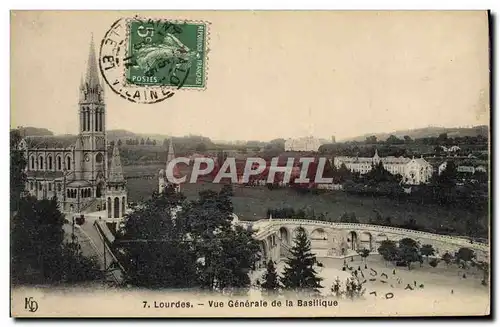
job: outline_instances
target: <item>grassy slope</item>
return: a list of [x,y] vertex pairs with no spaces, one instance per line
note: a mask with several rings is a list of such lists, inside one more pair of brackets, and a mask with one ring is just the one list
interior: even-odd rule
[[[361,222],[368,222],[369,218],[375,216],[374,210],[378,210],[384,218],[391,215],[393,222],[403,223],[412,218],[416,220],[419,225],[435,228],[439,226],[457,226],[463,228],[463,220],[474,214],[455,208],[445,208],[435,205],[420,205],[416,203],[402,203],[383,197],[374,198],[349,195],[343,192],[338,192],[316,195],[309,194],[301,195],[290,189],[278,189],[270,191],[266,188],[252,188],[235,186],[233,201],[236,214],[243,220],[253,220],[265,218],[267,209],[269,208],[292,207],[296,209],[305,208],[310,208],[317,214],[322,213],[336,221],[345,212],[354,212]],[[129,200],[134,201],[140,201],[149,197],[158,186],[158,180],[155,178],[151,180],[137,179],[128,180]],[[197,184],[182,184],[182,192],[189,198],[195,198],[200,190],[207,189],[219,190],[221,185],[205,183]],[[156,174],[164,165],[151,165],[147,166],[124,166],[125,175],[150,174]],[[485,215],[482,220],[487,224]]]

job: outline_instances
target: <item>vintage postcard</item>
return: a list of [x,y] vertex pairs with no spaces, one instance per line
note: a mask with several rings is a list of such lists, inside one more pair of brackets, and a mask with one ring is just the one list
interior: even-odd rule
[[330,317],[490,316],[491,283],[490,266],[490,75],[489,12],[482,11],[11,11],[10,234],[11,256],[11,317]]

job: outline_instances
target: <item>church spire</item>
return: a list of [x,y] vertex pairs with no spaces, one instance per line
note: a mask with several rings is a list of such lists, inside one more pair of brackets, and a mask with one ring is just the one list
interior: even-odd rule
[[99,84],[97,61],[95,53],[94,41],[92,35],[90,44],[88,60],[87,65],[87,69],[85,83],[87,83],[90,87],[94,87]]
[[125,180],[123,174],[123,173],[120,156],[118,148],[116,141],[114,144],[112,157],[111,161],[111,165],[109,171],[109,177],[108,182],[113,183],[123,183]]
[[175,155],[172,142],[172,136],[169,141],[169,145],[167,155],[166,165],[168,166],[168,163],[175,159]]

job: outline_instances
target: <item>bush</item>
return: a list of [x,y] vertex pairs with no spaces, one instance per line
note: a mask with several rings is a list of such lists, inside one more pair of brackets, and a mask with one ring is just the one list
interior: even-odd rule
[[429,265],[433,267],[436,267],[437,266],[439,261],[437,259],[433,259],[429,261]]

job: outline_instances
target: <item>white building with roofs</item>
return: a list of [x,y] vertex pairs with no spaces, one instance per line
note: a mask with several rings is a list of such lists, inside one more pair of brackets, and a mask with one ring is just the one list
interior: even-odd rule
[[353,172],[357,172],[361,174],[365,174],[371,171],[372,167],[381,161],[385,169],[394,175],[398,174],[402,176],[402,181],[404,184],[415,185],[426,183],[430,180],[433,170],[432,166],[423,157],[419,158],[412,158],[388,156],[389,157],[380,157],[376,149],[374,157],[353,157],[341,156],[333,158],[333,165],[338,169],[344,164],[346,168]]
[[309,137],[303,137],[294,139],[290,138],[289,139],[285,141],[285,151],[312,151],[317,152],[322,144],[322,142],[318,139],[311,136],[307,136]]

